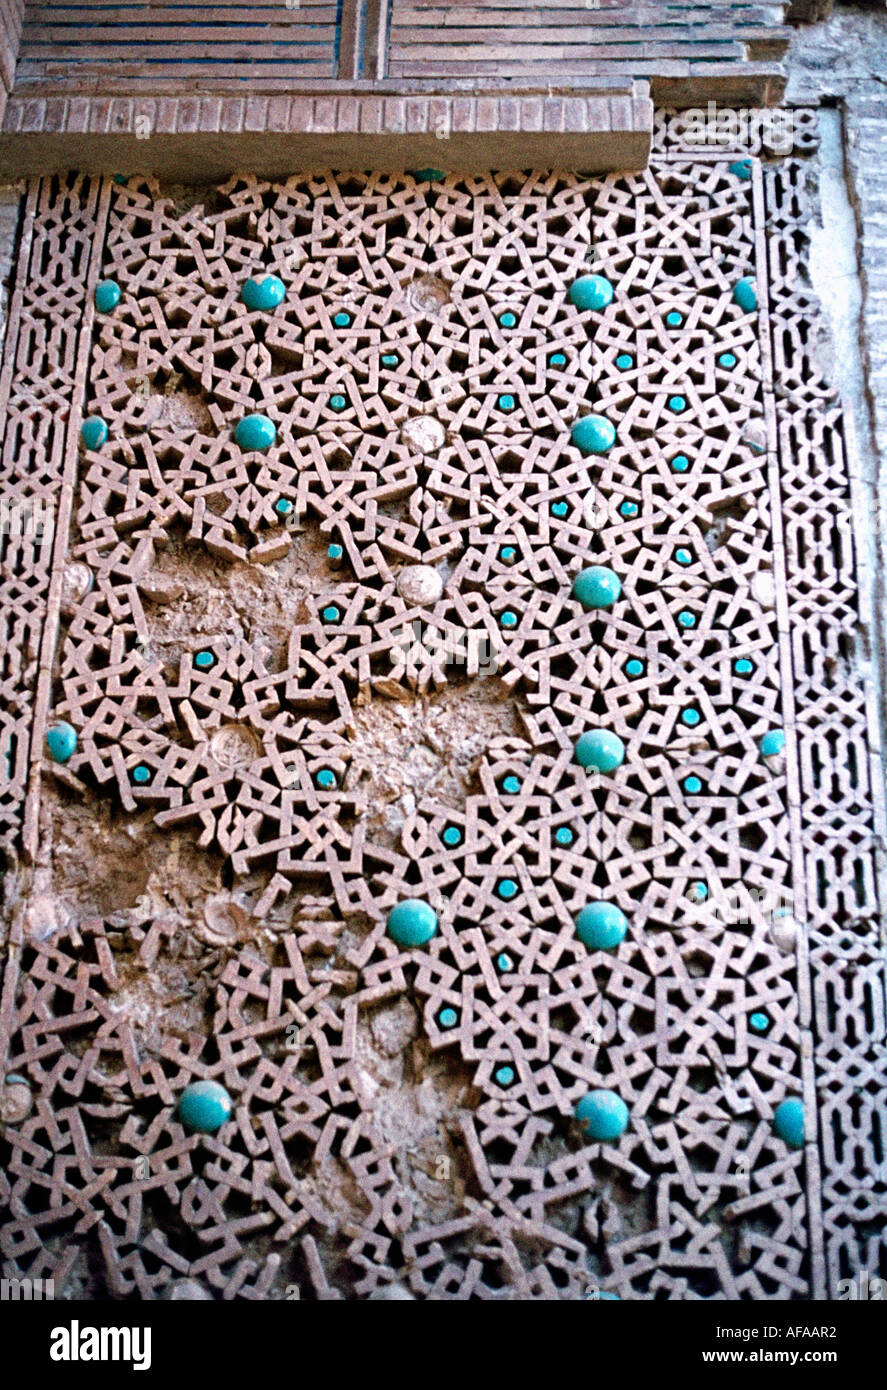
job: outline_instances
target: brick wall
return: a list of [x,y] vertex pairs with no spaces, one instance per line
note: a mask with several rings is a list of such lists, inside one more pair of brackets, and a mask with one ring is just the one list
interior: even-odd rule
[[24,8],[24,0],[0,0],[0,120],[2,117],[8,93],[12,88],[23,20]]
[[548,81],[553,77],[572,79],[615,75],[629,69],[634,76],[650,78],[655,86],[687,84],[701,70],[709,82],[724,77],[728,69],[759,75],[761,64],[777,60],[786,49],[786,31],[777,23],[780,7],[729,0],[668,4],[653,0],[641,3],[607,0],[592,8],[577,0],[545,0],[530,7],[518,0],[496,0],[484,5],[449,5],[440,0],[393,0],[389,52],[389,74],[394,77],[510,77]]
[[196,4],[185,9],[135,0],[124,6],[70,8],[61,0],[33,0],[27,5],[17,81],[22,89],[134,90],[160,82],[186,82],[199,89],[241,87],[246,78],[253,90],[280,84],[385,79],[424,83],[583,85],[601,78],[652,79],[655,95],[669,101],[693,101],[723,89],[727,98],[776,100],[781,89],[778,62],[786,47],[788,32],[781,24],[784,5],[748,3],[744,0],[601,0],[592,8],[580,0],[546,0],[529,7],[520,0],[493,0],[482,5],[451,5],[439,0],[344,0],[339,4],[319,0],[259,0],[254,6]]
[[207,4],[170,7],[138,0],[124,6],[72,8],[61,0],[37,0],[26,7],[18,76],[19,83],[41,85],[63,81],[87,85],[120,80],[143,82],[177,78],[232,79],[246,73],[255,78],[335,78],[339,29],[336,0],[300,0],[291,9],[281,0],[261,0],[255,5],[226,4],[220,7]]

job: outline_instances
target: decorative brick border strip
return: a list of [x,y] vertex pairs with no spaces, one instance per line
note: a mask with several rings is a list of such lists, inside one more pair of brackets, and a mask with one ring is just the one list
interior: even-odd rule
[[808,1145],[807,1186],[811,1226],[813,1298],[838,1298],[840,1281],[887,1273],[887,1169],[883,1149],[884,1097],[887,1086],[887,1054],[883,1042],[887,1012],[887,975],[881,926],[887,889],[884,848],[887,838],[877,697],[863,635],[871,629],[864,538],[867,526],[853,451],[838,393],[822,375],[809,325],[819,313],[818,303],[806,287],[803,261],[796,249],[811,214],[804,161],[790,160],[767,168],[764,185],[771,319],[780,329],[774,340],[774,377],[782,389],[775,399],[786,565],[786,643],[790,653],[784,692],[794,730],[793,792],[789,809],[795,853],[796,902],[803,908],[799,972],[810,997],[801,999],[804,1033],[802,1056],[808,1112],[818,1114],[818,1145]]
[[9,174],[32,176],[70,165],[90,174],[138,167],[162,176],[216,178],[244,166],[266,176],[281,175],[296,167],[444,167],[450,171],[497,167],[573,167],[589,172],[644,167],[650,151],[653,114],[647,83],[633,83],[629,89],[568,95],[323,94],[234,97],[217,95],[138,98],[119,96],[11,97],[0,137],[0,161]]
[[[784,307],[774,296],[769,251],[765,169],[757,162],[752,171],[756,268],[759,302],[760,338],[767,431],[767,469],[772,510],[771,533],[782,716],[786,737],[786,818],[790,827],[790,878],[794,919],[803,923],[805,915],[804,853],[799,815],[799,754],[792,646],[792,618],[788,596],[792,557],[786,557],[785,516],[798,502],[790,483],[800,492],[804,486],[795,473],[793,447],[779,449],[780,386],[774,339],[784,328]],[[818,1109],[812,1058],[814,1046],[808,942],[803,929],[797,932],[794,944],[798,1006],[798,1066],[805,1113],[804,1182],[807,1222],[809,1298],[824,1298],[824,1277],[821,1196],[821,1157],[818,1127]]]
[[[67,197],[60,196],[62,180],[51,179],[30,188],[18,264],[21,269],[12,294],[0,382],[0,470],[3,505],[20,511],[23,522],[0,536],[4,583],[0,604],[0,630],[3,634],[4,753],[8,757],[0,800],[0,843],[12,850],[19,833],[26,860],[36,853],[40,768],[43,756],[43,734],[58,627],[62,561],[65,554],[78,454],[79,404],[84,388],[93,317],[93,305],[85,299],[85,285],[97,279],[109,197],[95,182],[72,177]],[[63,310],[46,265],[54,255],[66,258],[77,281],[77,294],[67,298]],[[45,344],[25,365],[19,339],[30,337]],[[50,528],[35,539],[31,522],[35,515]]]

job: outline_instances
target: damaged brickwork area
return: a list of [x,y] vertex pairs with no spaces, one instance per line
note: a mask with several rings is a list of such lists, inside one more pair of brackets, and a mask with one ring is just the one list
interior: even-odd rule
[[[876,1103],[883,1092],[883,969],[878,946],[880,806],[854,644],[861,640],[853,541],[853,484],[805,267],[815,112],[796,110],[794,150],[777,159],[760,138],[711,149],[686,143],[687,115],[659,114],[651,168],[637,174],[298,174],[277,183],[242,175],[217,188],[167,188],[140,177],[46,179],[27,187],[3,355],[2,825],[5,847],[0,1121],[0,1268],[5,1279],[52,1279],[57,1299],[802,1299],[829,1297],[860,1269],[884,1276],[887,1184]],[[182,1096],[209,1081],[231,1106],[222,1123],[196,1126]],[[436,930],[422,941],[391,926],[398,903],[425,902]],[[619,1097],[625,1118],[602,1138],[583,1105],[602,1090]],[[594,902],[611,904],[625,934],[607,943],[578,920]],[[615,756],[590,764],[575,749],[596,732]]]

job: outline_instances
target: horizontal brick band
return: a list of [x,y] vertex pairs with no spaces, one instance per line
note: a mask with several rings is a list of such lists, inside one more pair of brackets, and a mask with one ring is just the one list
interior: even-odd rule
[[457,95],[428,94],[193,96],[146,98],[87,96],[10,98],[0,138],[0,155],[9,174],[36,174],[68,166],[92,172],[131,168],[162,174],[220,176],[246,164],[257,173],[274,174],[309,165],[409,167],[430,164],[453,171],[481,167],[568,166],[591,172],[644,167],[649,151],[654,113],[646,83],[636,83],[622,93],[550,95],[540,93]]

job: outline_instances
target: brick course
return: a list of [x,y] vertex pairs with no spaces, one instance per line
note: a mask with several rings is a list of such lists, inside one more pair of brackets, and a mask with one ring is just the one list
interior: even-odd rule
[[365,160],[388,167],[433,165],[456,169],[555,164],[593,172],[609,168],[640,168],[647,162],[654,112],[646,84],[635,83],[620,91],[546,98],[539,96],[347,95],[201,98],[172,96],[136,101],[123,97],[11,97],[0,137],[0,159],[16,172],[33,174],[71,165],[90,173],[138,167],[169,176],[222,176],[240,165],[271,174],[295,167],[332,165],[361,167]]

